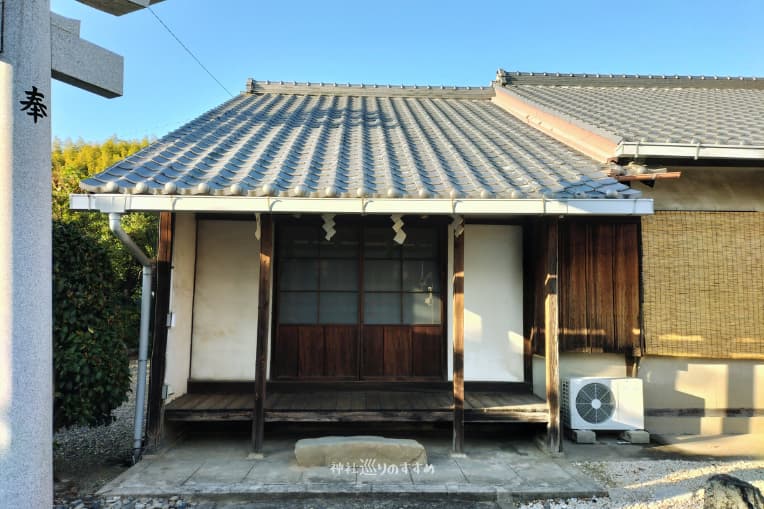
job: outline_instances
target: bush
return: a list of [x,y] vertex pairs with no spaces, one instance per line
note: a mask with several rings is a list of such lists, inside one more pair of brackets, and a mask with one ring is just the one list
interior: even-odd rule
[[[106,214],[69,210],[69,194],[79,192],[79,181],[99,172],[148,145],[149,140],[125,141],[113,138],[100,143],[77,142],[54,140],[52,154],[52,196],[54,287],[54,363],[55,379],[54,422],[56,429],[73,424],[96,425],[110,422],[112,410],[126,400],[129,387],[128,349],[136,349],[138,345],[140,315],[141,267],[109,230]],[[131,213],[123,218],[123,228],[150,257],[154,256],[157,233],[157,215]]]
[[72,425],[98,425],[112,422],[111,411],[126,400],[130,382],[128,356],[119,328],[121,317],[114,314],[114,309],[120,309],[120,282],[112,265],[109,250],[75,223],[53,221],[53,272],[54,412],[54,429]]

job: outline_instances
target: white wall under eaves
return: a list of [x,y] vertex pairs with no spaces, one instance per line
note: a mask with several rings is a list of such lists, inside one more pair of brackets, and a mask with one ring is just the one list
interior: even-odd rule
[[256,221],[216,220],[200,220],[197,230],[196,289],[194,304],[192,350],[190,378],[194,380],[223,381],[254,380],[255,368],[258,304],[259,254],[259,242],[255,237]]
[[[522,227],[515,225],[489,225],[467,224],[465,230],[465,381],[520,381],[524,380],[523,355],[523,298]],[[449,349],[449,358],[453,355],[452,349]]]

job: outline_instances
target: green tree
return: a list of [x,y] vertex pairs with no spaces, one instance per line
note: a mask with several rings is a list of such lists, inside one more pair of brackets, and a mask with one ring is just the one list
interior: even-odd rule
[[55,221],[53,227],[53,327],[54,346],[53,353],[55,386],[54,401],[54,425],[55,429],[72,424],[95,425],[111,422],[111,411],[125,401],[129,387],[128,352],[116,326],[121,316],[112,312],[120,306],[117,294],[119,283],[109,259],[109,252],[75,223]]
[[[148,145],[149,140],[124,141],[113,138],[99,144],[54,140],[52,155],[52,199],[54,258],[54,360],[56,389],[54,407],[57,427],[73,424],[97,424],[110,421],[110,412],[124,400],[129,389],[127,348],[134,349],[137,345],[140,318],[141,268],[109,230],[106,215],[95,212],[69,211],[69,194],[80,192],[79,181],[101,171]],[[149,214],[129,214],[124,217],[123,227],[150,257],[154,256],[157,233],[157,216]]]

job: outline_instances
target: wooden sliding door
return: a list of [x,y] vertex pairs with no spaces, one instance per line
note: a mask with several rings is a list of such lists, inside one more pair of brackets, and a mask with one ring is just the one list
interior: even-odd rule
[[287,380],[385,380],[442,379],[444,375],[445,344],[442,297],[445,264],[443,244],[444,226],[422,223],[404,227],[407,237],[402,246],[393,240],[394,232],[389,221],[337,221],[335,236],[327,242],[320,222],[307,219],[283,222],[277,229],[276,320],[273,355],[273,378]]

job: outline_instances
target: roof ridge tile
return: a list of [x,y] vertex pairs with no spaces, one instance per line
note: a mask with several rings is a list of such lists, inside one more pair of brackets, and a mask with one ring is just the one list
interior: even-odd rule
[[661,74],[612,74],[590,73],[558,73],[507,71],[499,68],[496,75],[496,82],[502,85],[592,86],[609,87],[626,87],[633,86],[656,87],[709,88],[764,89],[764,77],[748,76],[669,75]]
[[273,94],[326,95],[376,96],[393,97],[424,97],[487,100],[493,97],[494,93],[493,85],[482,86],[430,85],[380,84],[366,83],[356,84],[346,83],[342,84],[321,82],[289,82],[264,80],[260,81],[249,78],[247,82],[245,93],[252,94],[260,94],[269,93]]

